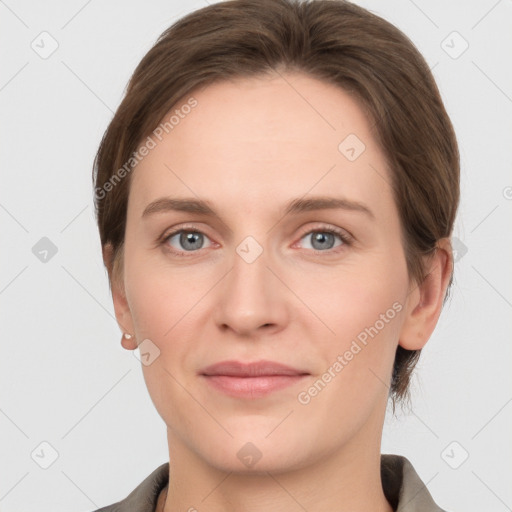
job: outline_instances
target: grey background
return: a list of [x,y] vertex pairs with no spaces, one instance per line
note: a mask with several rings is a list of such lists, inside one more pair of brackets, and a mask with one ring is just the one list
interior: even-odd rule
[[[0,34],[2,51],[0,67],[1,148],[0,355],[0,511],[88,511],[121,499],[168,457],[164,425],[153,406],[145,387],[139,361],[120,346],[120,333],[114,315],[93,214],[91,172],[93,158],[103,132],[118,105],[131,72],[162,31],[183,14],[203,6],[207,2],[163,1],[73,1],[21,2],[0,0]],[[511,333],[512,314],[510,214],[512,207],[511,145],[512,127],[512,0],[455,1],[356,1],[395,24],[414,41],[432,68],[461,145],[462,197],[455,232],[459,247],[452,295],[422,356],[413,381],[413,411],[386,420],[381,451],[407,455],[441,507],[455,511],[506,511],[512,508],[510,427],[512,418]],[[35,51],[50,50],[53,39],[59,46],[47,59]]]

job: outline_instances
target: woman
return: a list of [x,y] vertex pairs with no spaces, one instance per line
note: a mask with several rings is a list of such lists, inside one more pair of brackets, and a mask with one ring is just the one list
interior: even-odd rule
[[169,462],[156,469],[125,499],[102,511],[244,511],[305,510],[440,511],[407,458],[379,452],[387,401],[406,401],[411,371],[435,327],[452,282],[453,266],[450,238],[459,201],[459,158],[455,134],[428,66],[410,40],[394,26],[362,8],[344,1],[236,0],[216,4],[191,13],[165,31],[134,72],[124,98],[104,136],[95,161],[94,183],[98,225],[117,319],[123,333],[122,346],[130,351],[139,348],[145,380],[154,405],[167,426]]

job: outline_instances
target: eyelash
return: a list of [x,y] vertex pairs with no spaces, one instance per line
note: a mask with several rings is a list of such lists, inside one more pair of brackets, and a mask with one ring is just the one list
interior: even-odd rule
[[[200,251],[200,249],[196,251],[180,251],[170,248],[168,241],[174,236],[182,232],[202,234],[208,238],[209,238],[205,233],[191,226],[187,226],[185,225],[169,233],[165,233],[161,238],[159,242],[167,251],[178,257],[191,257]],[[325,251],[313,250],[316,253],[321,253],[330,254],[339,252],[339,250],[345,246],[351,246],[353,243],[353,238],[339,229],[328,226],[321,226],[319,227],[308,231],[302,234],[299,238],[299,240],[313,233],[329,233],[338,236],[343,243],[342,245],[334,249],[330,249]]]

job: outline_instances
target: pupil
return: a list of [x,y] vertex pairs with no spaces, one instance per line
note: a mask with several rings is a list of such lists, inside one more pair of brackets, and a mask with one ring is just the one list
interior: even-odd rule
[[[200,236],[200,233],[189,233],[191,232],[184,234],[183,233],[180,241],[183,247],[187,250],[191,250],[199,248],[201,244],[199,242],[199,247],[194,246],[194,241],[197,246],[197,242]],[[193,247],[189,248],[187,248],[189,243],[191,243]]]
[[[333,235],[330,233],[318,233],[314,236],[313,245],[313,246],[316,250],[315,243],[318,242],[322,242],[319,247],[321,250],[321,248],[325,248],[326,244],[325,244],[326,241],[330,241],[332,242]],[[330,246],[328,243],[329,247],[330,249]]]

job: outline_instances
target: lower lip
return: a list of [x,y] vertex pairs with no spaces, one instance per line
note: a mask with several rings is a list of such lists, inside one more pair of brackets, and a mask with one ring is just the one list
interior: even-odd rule
[[259,398],[297,383],[303,380],[308,375],[281,375],[250,377],[239,377],[219,375],[213,376],[203,376],[210,385],[216,389],[223,392],[228,395],[239,398]]

